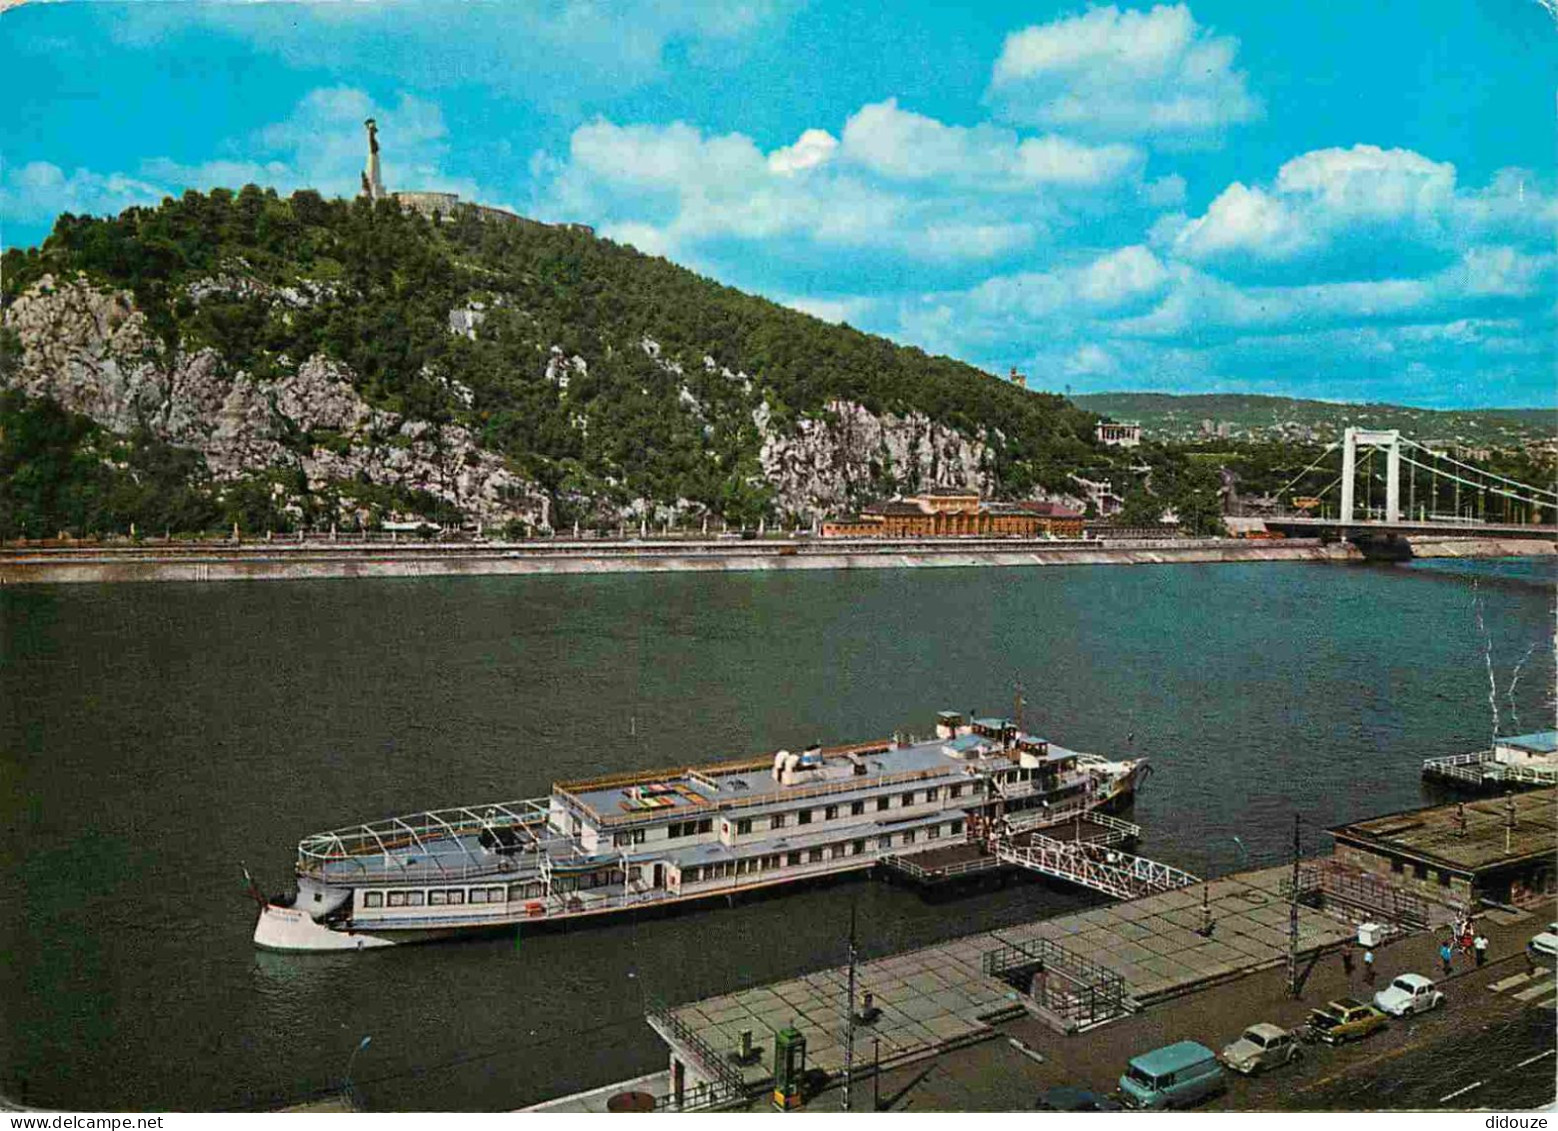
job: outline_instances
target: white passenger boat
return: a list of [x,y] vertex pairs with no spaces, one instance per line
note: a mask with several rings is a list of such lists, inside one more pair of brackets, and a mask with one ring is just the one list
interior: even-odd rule
[[291,951],[354,950],[444,937],[477,930],[557,922],[732,894],[872,867],[877,861],[986,836],[1009,813],[1037,809],[1041,824],[1065,821],[1128,801],[1146,770],[1146,759],[1107,761],[1023,732],[1011,721],[940,713],[934,740],[902,743],[880,742],[794,753],[783,751],[759,759],[556,783],[549,797],[414,814],[307,836],[298,845],[295,894],[262,901],[253,941],[263,948]]

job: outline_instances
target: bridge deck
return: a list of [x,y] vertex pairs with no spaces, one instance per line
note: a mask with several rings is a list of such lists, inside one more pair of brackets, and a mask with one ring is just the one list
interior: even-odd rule
[[1540,539],[1558,539],[1558,525],[1472,522],[1440,522],[1421,520],[1402,520],[1394,523],[1372,519],[1355,519],[1345,523],[1337,518],[1289,517],[1264,517],[1263,521],[1268,529],[1277,530],[1290,529],[1304,531],[1334,530],[1367,531],[1386,533],[1408,533],[1472,537],[1491,535]]

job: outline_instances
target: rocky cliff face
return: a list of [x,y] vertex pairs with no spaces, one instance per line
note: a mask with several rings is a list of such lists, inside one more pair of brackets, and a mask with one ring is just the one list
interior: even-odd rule
[[[4,324],[21,341],[21,357],[5,381],[31,396],[47,397],[119,434],[143,428],[169,444],[196,450],[218,483],[274,472],[302,472],[311,491],[334,497],[342,522],[369,517],[362,485],[426,492],[483,524],[551,525],[551,499],[535,485],[509,469],[500,455],[481,448],[467,427],[404,418],[368,404],[356,390],[350,368],[322,355],[280,360],[281,376],[261,379],[233,367],[212,348],[170,350],[153,334],[128,292],[100,289],[83,279],[44,277],[5,309]],[[966,487],[993,495],[993,448],[1001,434],[966,435],[919,413],[878,415],[851,401],[832,400],[824,413],[782,427],[773,420],[760,377],[720,367],[706,356],[702,368],[736,396],[757,434],[757,461],[778,513],[811,522],[878,499],[935,487]],[[282,312],[308,307],[327,292],[323,284],[271,287],[246,275],[241,264],[187,286],[184,293],[197,304],[213,296],[263,302]],[[627,523],[694,520],[704,508],[685,499],[610,506],[602,498],[595,511]],[[678,407],[712,430],[711,410],[688,387],[685,366],[646,336],[636,346],[679,382]],[[586,362],[555,347],[541,355],[542,377],[566,397],[570,382],[589,373]],[[487,310],[508,300],[502,295],[449,311],[448,331],[474,340],[482,332]],[[473,406],[472,391],[450,376],[428,373],[466,410]],[[587,435],[590,418],[581,407],[572,424]]]
[[[344,519],[363,516],[364,508],[353,494],[354,483],[427,492],[485,524],[515,520],[543,527],[549,520],[549,499],[506,467],[501,457],[480,448],[463,426],[407,420],[368,405],[354,389],[350,370],[319,354],[302,360],[275,380],[258,380],[243,371],[231,372],[221,356],[211,349],[169,351],[151,334],[128,292],[98,290],[82,279],[57,280],[47,275],[6,309],[4,324],[22,343],[21,359],[7,383],[31,396],[48,397],[118,434],[143,428],[170,444],[199,451],[214,478],[225,481],[271,471],[301,471],[313,492],[333,487]],[[233,292],[234,281],[222,277],[190,287],[191,297]],[[308,291],[290,290],[275,297],[291,306],[310,302]]]
[[782,510],[817,517],[834,514],[887,494],[942,487],[978,488],[983,494],[991,488],[990,454],[985,437],[969,438],[918,413],[900,417],[892,414],[876,415],[849,401],[830,401],[826,416],[799,421],[792,435],[773,431],[764,412],[754,417],[762,435],[761,464]]

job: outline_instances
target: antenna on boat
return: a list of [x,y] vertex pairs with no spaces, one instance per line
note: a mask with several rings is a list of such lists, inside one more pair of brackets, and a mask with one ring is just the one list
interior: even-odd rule
[[1018,734],[1025,733],[1024,718],[1024,709],[1023,686],[1020,680],[1014,677],[1014,721]]

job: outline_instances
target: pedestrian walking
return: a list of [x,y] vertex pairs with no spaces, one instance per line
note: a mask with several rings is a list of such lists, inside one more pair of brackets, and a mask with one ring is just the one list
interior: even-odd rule
[[1474,941],[1474,949],[1476,965],[1479,968],[1485,964],[1487,956],[1489,941],[1485,935],[1478,933]]
[[1350,984],[1354,969],[1354,945],[1350,938],[1343,947],[1342,954],[1342,962],[1349,984]]
[[1443,976],[1448,977],[1452,974],[1454,950],[1451,939],[1446,939],[1442,944],[1439,951],[1439,955],[1441,959]]
[[1367,949],[1364,954],[1363,958],[1365,979],[1368,984],[1373,985],[1375,977],[1375,956],[1372,949]]

